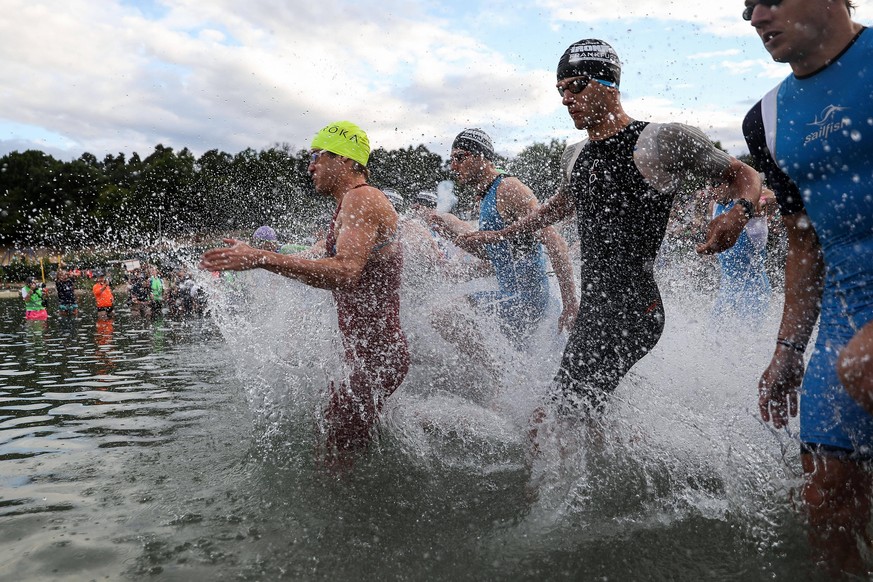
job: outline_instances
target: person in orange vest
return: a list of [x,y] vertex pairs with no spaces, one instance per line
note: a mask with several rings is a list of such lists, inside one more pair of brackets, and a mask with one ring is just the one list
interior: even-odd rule
[[95,274],[97,282],[93,285],[92,289],[96,302],[98,319],[107,319],[111,318],[114,310],[114,296],[109,282],[102,271],[97,270]]

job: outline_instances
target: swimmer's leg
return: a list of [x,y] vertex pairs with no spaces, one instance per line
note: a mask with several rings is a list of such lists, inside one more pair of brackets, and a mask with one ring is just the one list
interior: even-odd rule
[[845,574],[865,575],[869,573],[859,546],[859,542],[865,546],[865,553],[869,553],[872,544],[866,532],[871,513],[871,488],[873,484],[869,463],[853,459],[846,455],[833,455],[828,453],[804,452],[801,457],[806,480],[802,490],[802,497],[809,516],[809,539],[818,563],[825,564],[835,578]]
[[348,381],[338,384],[331,382],[329,389],[329,403],[325,412],[327,463],[335,467],[350,467],[356,454],[365,450],[373,439],[375,428],[385,401],[402,383],[409,369],[409,356],[405,341],[401,344],[384,346],[365,357],[354,359],[349,357],[351,370]]

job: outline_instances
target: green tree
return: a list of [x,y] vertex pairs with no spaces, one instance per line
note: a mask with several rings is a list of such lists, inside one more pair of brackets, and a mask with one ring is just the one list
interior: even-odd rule
[[368,166],[371,173],[373,185],[382,189],[391,189],[407,199],[422,191],[435,191],[438,183],[448,177],[448,173],[440,156],[431,152],[422,144],[415,148],[411,147],[389,151],[382,148],[378,148],[372,152]]
[[62,163],[42,152],[34,150],[28,150],[22,153],[12,152],[0,158],[0,242],[13,245],[28,246],[38,244],[43,235],[36,230],[37,219],[44,211],[52,206],[56,195],[54,178]]
[[133,187],[133,196],[125,207],[129,213],[123,222],[131,226],[123,231],[124,238],[131,242],[152,242],[162,240],[167,236],[174,236],[186,231],[186,224],[191,219],[189,209],[195,174],[195,157],[184,147],[177,156],[171,148],[158,144],[153,153],[143,160],[140,168],[136,170],[137,179]]
[[549,144],[535,143],[523,149],[517,156],[507,163],[507,169],[509,173],[516,176],[531,189],[539,200],[545,200],[555,194],[561,182],[561,158],[567,142],[552,139]]

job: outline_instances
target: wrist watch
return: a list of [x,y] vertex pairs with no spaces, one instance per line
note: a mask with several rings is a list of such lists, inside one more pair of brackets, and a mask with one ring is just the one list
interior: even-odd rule
[[742,207],[744,213],[748,220],[752,218],[754,214],[754,206],[752,202],[744,198],[739,198],[735,200],[736,204]]

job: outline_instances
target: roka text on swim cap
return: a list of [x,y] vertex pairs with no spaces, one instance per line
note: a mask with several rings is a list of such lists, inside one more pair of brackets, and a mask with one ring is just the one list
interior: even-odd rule
[[339,121],[328,125],[318,132],[311,142],[311,148],[325,150],[340,156],[354,160],[363,166],[367,165],[370,153],[370,145],[367,135],[360,127],[348,121]]

